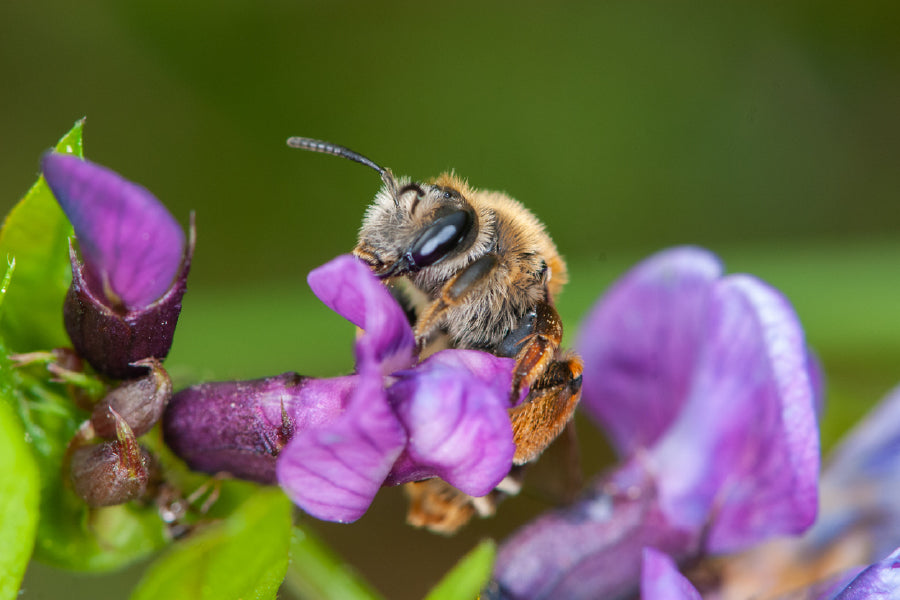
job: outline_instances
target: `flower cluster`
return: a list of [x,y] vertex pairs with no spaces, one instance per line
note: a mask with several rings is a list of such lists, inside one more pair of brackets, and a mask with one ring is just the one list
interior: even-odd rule
[[[75,351],[74,367],[84,358],[100,375],[122,382],[89,407],[92,417],[84,423],[70,445],[69,469],[75,491],[91,506],[117,504],[143,495],[148,479],[148,457],[135,440],[159,421],[172,391],[171,382],[161,363],[170,350],[193,251],[193,227],[190,241],[186,241],[184,232],[167,210],[149,191],[94,163],[73,156],[50,152],[42,158],[42,170],[48,185],[73,226],[77,245],[69,244],[73,279],[63,306],[64,324]],[[67,369],[57,363],[53,366],[60,375]]]

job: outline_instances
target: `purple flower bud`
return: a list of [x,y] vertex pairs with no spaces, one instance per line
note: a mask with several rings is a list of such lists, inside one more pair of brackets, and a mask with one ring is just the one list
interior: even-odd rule
[[248,381],[205,383],[188,388],[175,394],[165,411],[163,419],[164,438],[168,446],[194,469],[210,473],[227,472],[237,477],[269,484],[276,484],[275,466],[278,455],[297,431],[321,426],[334,420],[340,415],[356,385],[357,375],[323,380],[303,377],[295,373],[286,373],[278,376]]
[[103,167],[76,157],[50,152],[41,159],[44,175],[58,202],[73,225],[83,261],[79,261],[74,249],[69,249],[74,277],[63,308],[66,329],[77,352],[102,374],[121,379],[146,373],[146,367],[134,367],[132,363],[147,358],[164,359],[169,350],[180,310],[193,250],[193,227],[190,241],[186,244],[183,230],[165,208],[150,192]]
[[113,414],[118,414],[130,427],[136,437],[140,437],[150,430],[161,417],[164,409],[172,394],[172,384],[169,376],[156,359],[148,359],[135,364],[150,368],[150,373],[142,377],[126,381],[112,390],[99,402],[94,407],[91,417],[91,423],[96,434],[102,438],[111,439],[116,438],[116,420]]
[[82,446],[72,452],[69,465],[71,479],[76,493],[83,498],[88,505],[98,507],[120,504],[140,497],[146,489],[149,476],[148,471],[149,457],[137,443],[135,436],[123,419],[113,412],[113,416],[116,422],[117,440]]

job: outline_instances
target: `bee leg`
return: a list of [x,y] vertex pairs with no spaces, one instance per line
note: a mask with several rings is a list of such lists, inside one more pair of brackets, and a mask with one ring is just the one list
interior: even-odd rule
[[583,366],[581,359],[575,355],[565,359],[552,362],[532,386],[526,400],[510,410],[510,415],[516,449],[513,461],[517,466],[536,459],[551,442],[562,432],[569,422],[580,398]]
[[511,404],[516,405],[519,401],[524,390],[531,387],[544,373],[554,358],[561,342],[563,333],[562,323],[555,309],[548,302],[540,302],[522,317],[519,324],[501,343],[497,350],[497,355],[514,357],[516,362],[512,383],[510,397]]
[[353,255],[364,262],[376,273],[383,270],[384,266],[383,262],[371,248],[370,246],[360,243],[352,252]]
[[[557,312],[548,302],[540,302],[522,316],[517,327],[509,333],[496,350],[497,355],[515,357],[516,365],[513,374],[510,397],[510,413],[516,446],[514,464],[522,464],[536,458],[561,432],[571,417],[580,396],[582,364],[580,359],[574,355],[559,358],[559,348],[563,332],[562,324]],[[520,403],[521,397],[525,389],[529,390],[528,396]]]
[[468,295],[486,282],[490,274],[500,262],[496,254],[486,254],[470,264],[455,275],[444,285],[437,299],[432,302],[420,315],[415,328],[415,336],[418,348],[421,349],[428,337],[441,323],[448,310],[457,305]]
[[404,489],[410,503],[407,515],[407,523],[415,527],[426,528],[435,533],[450,535],[456,532],[475,515],[476,510],[471,497],[456,489],[440,479],[430,479],[424,481],[414,482],[405,484]]
[[407,515],[407,523],[416,527],[425,528],[435,533],[450,535],[455,533],[476,515],[483,518],[493,516],[499,503],[507,497],[516,495],[521,490],[524,467],[513,467],[508,475],[499,483],[497,487],[485,496],[479,497],[472,497],[458,490],[442,480],[437,478],[405,484],[404,489],[410,503]]

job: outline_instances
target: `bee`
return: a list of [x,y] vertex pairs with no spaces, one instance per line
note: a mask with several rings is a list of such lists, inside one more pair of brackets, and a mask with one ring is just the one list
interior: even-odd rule
[[[292,137],[287,141],[290,147],[339,156],[365,165],[379,172],[383,184],[365,213],[354,254],[391,287],[406,283],[400,294],[411,318],[420,357],[436,344],[458,349],[476,349],[516,360],[510,392],[510,417],[516,449],[513,462],[516,467],[532,461],[567,427],[580,397],[582,362],[578,356],[560,349],[563,327],[553,302],[567,280],[566,265],[542,223],[524,206],[504,193],[474,189],[451,171],[425,183],[395,177],[390,170],[347,148],[308,138]],[[494,506],[485,499],[471,499],[450,487],[430,482],[407,484],[412,503],[409,521],[442,532],[454,531],[474,513],[491,514]],[[515,481],[505,483],[500,492],[515,491]],[[449,519],[446,510],[460,515]]]

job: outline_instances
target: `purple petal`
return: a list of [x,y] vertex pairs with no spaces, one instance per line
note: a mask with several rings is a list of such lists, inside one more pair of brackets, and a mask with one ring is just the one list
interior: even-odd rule
[[867,568],[854,579],[836,596],[823,596],[821,600],[876,600],[896,600],[900,595],[900,549],[896,549],[891,555]]
[[709,327],[686,403],[676,421],[652,451],[650,458],[659,477],[661,504],[671,520],[683,528],[700,529],[708,526],[708,550],[712,552],[735,551],[771,535],[803,532],[814,520],[817,507],[818,435],[813,406],[814,400],[802,330],[789,303],[772,288],[750,276],[730,276],[715,284],[708,309]]
[[445,350],[434,355],[412,370],[396,373],[401,378],[389,390],[391,401],[409,436],[407,448],[392,470],[387,483],[396,484],[437,476],[470,496],[483,496],[490,492],[509,472],[515,450],[508,411],[513,361],[474,350]]
[[608,479],[598,482],[584,500],[568,508],[546,513],[505,541],[499,549],[493,577],[497,597],[529,600],[565,598],[570,600],[631,597],[638,591],[643,549],[649,545],[676,557],[685,557],[694,552],[699,541],[699,533],[682,531],[672,527],[659,507],[653,482],[638,462],[633,460]]
[[344,413],[336,420],[322,427],[298,432],[280,455],[276,466],[278,482],[295,503],[308,513],[320,519],[342,522],[353,522],[365,513],[403,448],[407,437],[387,402],[380,374],[376,371],[364,371],[358,375],[357,386]]
[[807,348],[807,368],[813,393],[813,405],[817,418],[821,419],[823,413],[825,408],[825,380],[823,368],[820,360],[816,354],[812,349]]
[[821,487],[823,506],[821,518],[811,532],[811,543],[817,547],[832,543],[835,537],[848,535],[865,537],[868,552],[867,561],[873,561],[894,549],[900,537],[900,412],[900,387],[897,387],[857,425],[849,433],[833,452],[823,472]]
[[668,555],[649,547],[644,549],[641,576],[641,600],[701,600],[700,594],[692,585],[678,570],[674,562]]
[[170,350],[181,309],[195,244],[195,231],[192,214],[189,240],[180,272],[165,294],[150,304],[123,312],[108,306],[109,299],[95,293],[88,280],[92,278],[86,266],[78,260],[74,248],[70,245],[70,260],[72,267],[72,281],[63,306],[64,325],[75,350],[97,370],[107,376],[116,379],[125,379],[143,375],[147,368],[134,366],[134,363],[150,357],[163,360]]
[[44,155],[42,162],[44,175],[54,195],[74,227],[80,250],[91,276],[89,280],[96,294],[108,297],[112,306],[122,304],[130,310],[151,304],[168,290],[181,266],[185,247],[185,236],[181,227],[162,204],[146,189],[128,181],[109,169],[76,157],[51,152]]
[[692,371],[702,342],[710,287],[721,276],[722,268],[716,257],[707,251],[692,247],[680,247],[661,252],[647,259],[634,268],[600,300],[581,327],[576,346],[585,363],[581,404],[604,429],[621,456],[628,456],[638,448],[651,446],[666,429],[678,413],[690,388]]
[[342,255],[309,273],[308,282],[315,295],[331,309],[365,331],[365,335],[356,342],[357,370],[363,370],[370,364],[380,365],[381,374],[387,375],[395,371],[415,364],[415,345],[413,333],[402,308],[365,264],[351,255]]
[[276,483],[275,470],[276,456],[295,433],[332,422],[341,414],[343,406],[356,386],[357,375],[330,379],[317,379],[302,377],[294,373],[286,373],[279,376],[249,381],[237,381],[201,384],[181,391],[172,398],[164,414],[163,431],[166,444],[193,469],[211,473],[226,472],[238,477],[271,484]]

